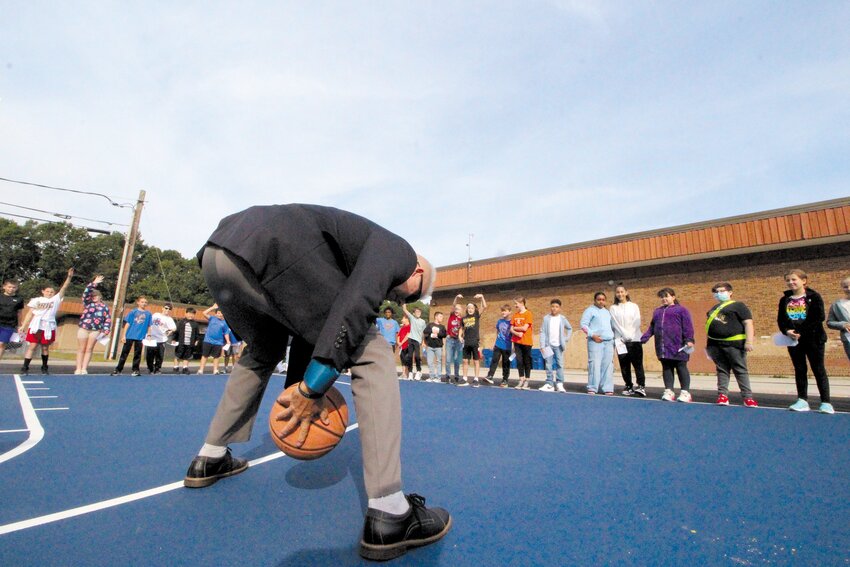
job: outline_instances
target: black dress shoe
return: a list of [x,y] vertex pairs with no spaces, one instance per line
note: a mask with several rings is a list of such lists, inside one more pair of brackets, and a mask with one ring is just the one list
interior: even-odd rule
[[452,523],[450,515],[444,508],[425,508],[425,498],[416,494],[405,495],[411,507],[406,514],[396,515],[369,508],[367,512],[359,552],[362,557],[370,560],[381,561],[389,560],[401,556],[411,547],[423,546],[441,539],[449,530]]
[[241,473],[248,468],[248,461],[246,460],[232,457],[229,447],[224,457],[216,458],[196,456],[193,460],[184,479],[184,487],[196,488],[205,487],[215,483],[221,478],[223,478]]

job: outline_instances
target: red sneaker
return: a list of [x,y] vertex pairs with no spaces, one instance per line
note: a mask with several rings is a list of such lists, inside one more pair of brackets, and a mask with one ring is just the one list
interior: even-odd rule
[[749,407],[758,407],[758,403],[752,398],[748,398],[744,400],[744,406]]
[[729,399],[727,395],[723,394],[719,394],[717,400],[715,404],[728,406],[729,404]]

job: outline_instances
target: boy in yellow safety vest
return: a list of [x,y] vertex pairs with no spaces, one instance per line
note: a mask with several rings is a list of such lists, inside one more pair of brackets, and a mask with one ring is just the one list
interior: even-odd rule
[[718,388],[717,404],[729,406],[728,390],[730,371],[734,373],[742,395],[744,407],[759,407],[752,396],[747,365],[747,353],[753,351],[754,328],[751,311],[744,303],[732,300],[732,285],[727,282],[720,282],[711,287],[713,294],[718,303],[708,311],[706,324],[707,344],[707,352],[716,365]]

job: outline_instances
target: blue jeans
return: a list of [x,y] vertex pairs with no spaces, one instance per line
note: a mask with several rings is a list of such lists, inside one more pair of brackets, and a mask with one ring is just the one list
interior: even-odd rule
[[564,350],[560,345],[556,347],[551,347],[553,351],[553,356],[544,359],[544,363],[546,374],[546,384],[553,385],[553,370],[555,375],[557,382],[563,384],[564,380],[563,362]]
[[[447,376],[460,376],[460,367],[462,359],[462,345],[459,339],[450,337],[447,339],[445,347],[446,353],[445,367]],[[453,363],[454,371],[452,374],[450,367]]]
[[435,348],[426,346],[426,356],[429,373],[429,378],[433,379],[436,378],[440,378],[440,370],[442,354],[442,348],[440,347]]
[[597,343],[590,339],[587,340],[588,357],[588,383],[587,387],[588,391],[598,392],[601,386],[603,393],[613,392],[613,359],[614,351],[613,340],[607,340]]

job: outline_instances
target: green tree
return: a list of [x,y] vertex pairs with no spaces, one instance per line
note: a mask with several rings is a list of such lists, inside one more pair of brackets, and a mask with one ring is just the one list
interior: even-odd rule
[[24,281],[36,276],[35,267],[39,254],[38,249],[32,237],[32,230],[35,225],[31,220],[23,226],[13,221],[0,218],[0,279],[15,279],[19,281]]

